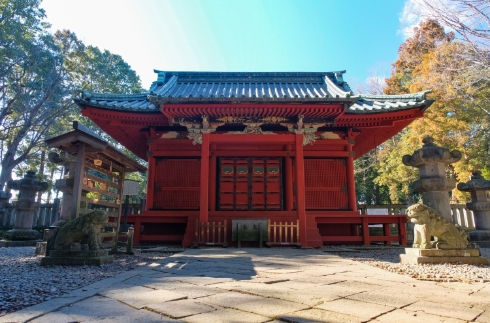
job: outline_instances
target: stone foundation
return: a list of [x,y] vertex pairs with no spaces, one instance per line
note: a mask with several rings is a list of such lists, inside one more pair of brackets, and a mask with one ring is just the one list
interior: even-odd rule
[[109,250],[50,250],[49,255],[41,259],[41,265],[45,266],[57,265],[68,266],[99,265],[111,263],[114,261],[114,256],[109,254]]
[[400,260],[402,264],[413,264],[436,263],[458,263],[480,265],[490,265],[490,261],[488,258],[480,257],[480,249],[429,249],[407,248],[405,250],[406,254],[400,255]]

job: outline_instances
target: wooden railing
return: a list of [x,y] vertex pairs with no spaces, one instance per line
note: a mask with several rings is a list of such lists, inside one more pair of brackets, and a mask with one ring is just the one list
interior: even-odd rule
[[198,220],[196,220],[195,239],[194,246],[203,245],[216,245],[227,246],[227,220],[224,220],[224,223],[218,222],[201,222]]
[[[408,205],[400,204],[389,204],[385,205],[359,205],[358,209],[362,215],[376,215],[387,214],[389,215],[406,214],[406,210],[408,207]],[[451,204],[451,215],[454,223],[457,224],[463,228],[469,230],[474,230],[475,228],[473,212],[466,207],[466,204]],[[381,210],[379,211],[369,211],[371,210]],[[385,213],[381,212],[386,209]]]
[[296,221],[296,223],[292,222],[273,222],[272,224],[269,218],[268,223],[268,240],[270,240],[266,243],[268,246],[275,245],[300,245],[299,232],[299,220]]

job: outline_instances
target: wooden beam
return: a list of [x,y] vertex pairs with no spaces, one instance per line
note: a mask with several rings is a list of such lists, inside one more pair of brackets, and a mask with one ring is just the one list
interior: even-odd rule
[[275,135],[271,134],[210,134],[210,142],[217,143],[262,143],[266,142],[275,143],[282,143],[280,144],[289,143],[294,143],[295,138],[293,134],[279,134]]

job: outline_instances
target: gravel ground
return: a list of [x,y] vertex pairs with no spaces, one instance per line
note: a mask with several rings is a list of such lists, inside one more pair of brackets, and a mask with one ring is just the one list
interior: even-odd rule
[[[342,257],[357,261],[389,271],[421,280],[435,281],[440,282],[462,282],[466,283],[479,282],[490,282],[490,266],[458,264],[422,264],[418,265],[414,264],[400,264],[399,255],[405,253],[404,248],[398,248],[380,247],[373,250],[362,250],[358,253],[352,252],[341,252],[337,254]],[[490,248],[481,248],[481,255],[490,259]],[[335,249],[326,247],[325,251]]]
[[33,305],[58,297],[103,279],[115,276],[122,272],[146,265],[154,261],[168,257],[173,254],[164,252],[152,253],[142,253],[135,248],[135,256],[127,255],[115,255],[115,261],[110,264],[99,266],[63,267],[56,266],[50,267],[40,267],[40,257],[34,255],[36,247],[14,247],[12,248],[0,248],[0,316]]

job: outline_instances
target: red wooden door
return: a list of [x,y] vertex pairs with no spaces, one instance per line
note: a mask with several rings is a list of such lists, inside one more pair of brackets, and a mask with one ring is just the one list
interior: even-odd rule
[[219,165],[219,181],[218,208],[221,210],[283,210],[282,175],[282,158],[250,157],[248,158],[220,158]]

